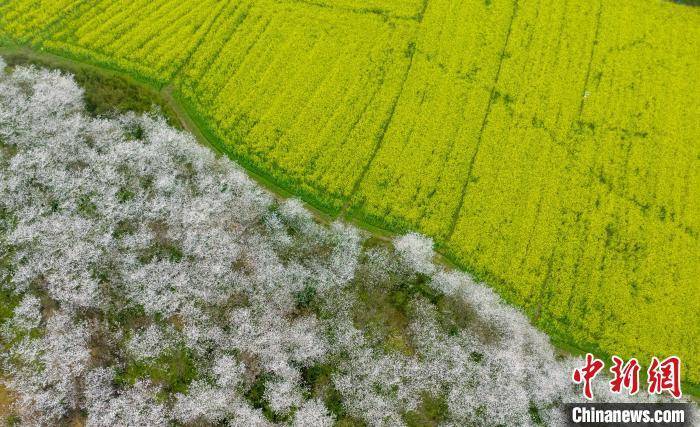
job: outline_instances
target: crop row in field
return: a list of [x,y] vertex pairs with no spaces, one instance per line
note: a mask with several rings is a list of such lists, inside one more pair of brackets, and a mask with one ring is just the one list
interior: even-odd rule
[[348,215],[391,230],[414,229],[432,236],[457,263],[483,276],[548,331],[583,348],[645,358],[677,353],[685,363],[684,378],[699,383],[700,297],[700,239],[700,154],[697,89],[700,72],[700,14],[697,9],[665,2],[603,0],[556,2],[437,0],[354,0],[128,1],[0,1],[0,37],[124,71],[158,86],[171,85],[210,133],[223,142],[241,162],[330,213]]

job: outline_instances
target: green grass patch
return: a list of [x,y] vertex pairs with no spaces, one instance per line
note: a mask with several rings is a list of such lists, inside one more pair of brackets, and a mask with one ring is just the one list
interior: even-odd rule
[[197,377],[197,372],[191,351],[185,348],[179,348],[168,352],[154,359],[143,361],[134,361],[126,366],[125,369],[117,374],[115,381],[119,384],[126,385],[124,384],[133,385],[137,379],[149,379],[155,384],[163,387],[163,391],[167,394],[182,393],[186,393],[192,380]]
[[362,426],[366,425],[363,421],[349,415],[342,403],[342,397],[335,387],[332,381],[332,376],[335,371],[336,364],[331,362],[321,364],[317,364],[302,370],[302,376],[303,385],[308,391],[308,397],[317,398],[323,401],[325,406],[336,419],[336,426]]
[[358,290],[356,303],[353,308],[353,320],[356,327],[363,330],[367,339],[387,352],[398,352],[408,355],[413,355],[415,351],[411,340],[409,328],[410,320],[410,309],[408,303],[409,295],[401,290],[387,293],[383,289],[373,288],[363,288]]
[[245,397],[254,408],[261,409],[265,417],[269,420],[276,423],[284,422],[289,419],[289,414],[277,414],[268,404],[264,397],[267,381],[272,380],[272,375],[265,373],[266,374],[259,375],[254,382],[249,390],[245,393]]
[[449,414],[449,409],[444,396],[433,396],[424,392],[421,398],[421,403],[415,410],[407,412],[402,416],[408,427],[419,427],[438,426],[442,422],[446,420]]

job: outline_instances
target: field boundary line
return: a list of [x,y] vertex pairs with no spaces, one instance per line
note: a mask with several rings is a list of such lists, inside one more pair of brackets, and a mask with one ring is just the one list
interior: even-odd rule
[[429,5],[429,0],[423,0],[421,9],[416,16],[416,21],[420,23],[422,23],[426,12]]
[[420,10],[418,10],[416,15],[409,16],[407,15],[399,15],[391,13],[389,10],[377,8],[359,8],[344,6],[340,6],[330,5],[319,1],[307,0],[278,0],[279,3],[297,3],[309,6],[332,10],[342,12],[363,15],[373,15],[387,19],[391,19],[407,21],[415,21],[419,22]]
[[[213,95],[211,102],[215,102],[219,100],[227,90],[232,83],[233,80],[237,77],[242,65],[253,49],[257,47],[262,37],[269,27],[274,18],[263,17],[259,22],[264,22],[261,29],[253,41],[246,47],[245,52],[239,57],[237,62],[233,61],[228,64],[230,72],[228,79],[221,87],[218,93]],[[234,31],[231,38],[233,38]]]
[[[207,63],[206,67],[202,67],[202,71],[198,73],[197,79],[201,79],[203,74],[215,65],[221,57],[222,51],[226,48],[238,31],[240,27],[247,18],[250,10],[250,3],[245,3],[247,5],[237,4],[231,16],[235,16],[240,11],[240,18],[235,21],[236,25],[231,27],[226,35],[225,41],[222,39],[221,46],[216,50],[216,54],[207,59],[206,64]],[[180,75],[185,65],[183,62],[183,65],[176,75],[174,75],[172,81],[175,82]],[[188,58],[188,64],[196,52],[193,52]]]
[[50,30],[58,24],[66,15],[72,13],[83,5],[87,5],[89,11],[90,10],[97,7],[97,3],[87,2],[84,0],[79,0],[74,3],[62,7],[59,13],[51,19],[49,23],[43,28],[38,32],[35,42],[42,45],[45,39]]
[[588,63],[584,83],[581,94],[577,117],[579,121],[580,121],[584,106],[584,103],[589,82],[592,65],[597,46],[599,42],[599,35],[603,5],[602,0],[600,0],[599,5],[598,12],[596,18],[595,31],[594,38]]
[[280,181],[249,162],[243,157],[230,150],[226,145],[212,130],[207,127],[195,106],[188,103],[179,96],[176,88],[172,85],[167,85],[157,93],[167,105],[172,108],[184,129],[191,134],[199,144],[212,150],[218,155],[226,157],[242,170],[253,181],[277,200],[282,200],[290,198],[296,198],[302,200],[306,209],[312,212],[319,221],[328,224],[334,219],[334,214],[320,202],[315,202],[306,194],[300,194],[291,186]]
[[[583,163],[577,156],[575,151],[564,141],[556,136],[552,130],[545,126],[538,124],[536,128],[543,130],[553,145],[565,151],[572,165],[582,174],[590,177],[595,181],[607,188],[608,193],[625,202],[631,204],[644,215],[648,215],[647,211],[654,205],[644,203],[632,195],[628,195],[621,189],[614,186],[610,180],[605,179],[605,176],[595,170],[593,166]],[[698,231],[683,222],[677,221],[672,223],[679,231],[686,234],[695,239],[698,239]],[[608,128],[613,131],[616,129]]]
[[410,54],[409,63],[406,68],[399,90],[393,100],[387,118],[383,121],[376,139],[377,140],[369,159],[355,182],[349,195],[340,212],[339,217],[346,217],[348,209],[352,203],[352,200],[369,170],[378,152],[383,144],[386,133],[394,116],[397,105],[400,98],[403,93],[405,85],[413,65],[416,49],[415,44],[411,41],[409,44]]
[[482,141],[485,128],[488,123],[488,119],[490,114],[497,85],[499,81],[503,63],[512,30],[513,23],[517,15],[518,9],[518,0],[514,0],[513,12],[509,23],[497,70],[494,78],[494,82],[491,89],[487,105],[478,136],[475,149],[470,160],[467,172],[467,176],[461,192],[459,201],[453,214],[451,222],[446,235],[446,241],[450,240],[454,232],[459,216],[462,207],[464,202],[469,184],[472,179],[473,169],[480,147]]
[[[176,78],[189,63],[194,54],[195,54],[201,45],[204,39],[208,36],[215,24],[221,16],[224,11],[231,2],[231,0],[226,0],[222,5],[215,15],[212,19],[207,28],[202,35],[192,47],[182,62],[172,74],[168,81],[171,82]],[[237,4],[234,10],[239,9]]]

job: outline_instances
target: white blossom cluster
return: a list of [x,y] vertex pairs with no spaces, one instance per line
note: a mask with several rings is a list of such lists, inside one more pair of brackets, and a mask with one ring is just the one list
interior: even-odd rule
[[[429,395],[443,403],[442,425],[507,425],[560,424],[560,403],[580,399],[569,378],[575,359],[558,359],[545,336],[534,329],[520,312],[502,303],[492,291],[460,273],[449,272],[433,263],[432,241],[413,233],[395,240],[392,246],[370,248],[363,233],[345,224],[320,225],[298,201],[277,202],[229,161],[216,157],[187,134],[169,127],[160,117],[128,114],[109,118],[88,116],[83,108],[82,91],[69,75],[22,66],[8,71],[0,61],[0,283],[18,297],[11,316],[1,325],[5,384],[17,397],[14,408],[25,425],[54,425],[79,416],[94,426],[143,425],[260,425],[331,426],[342,417],[371,425],[404,425],[409,414],[420,410]],[[407,283],[423,283],[438,298],[453,302],[470,314],[456,331],[444,328],[444,310],[424,295],[409,291],[407,335],[412,351],[402,353],[381,348],[357,319],[358,288],[387,288]],[[317,366],[329,366],[331,373],[320,393],[308,375]],[[328,396],[334,393],[340,400],[340,409]]]

